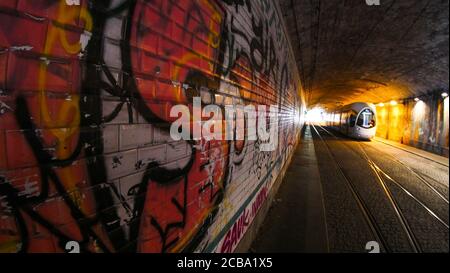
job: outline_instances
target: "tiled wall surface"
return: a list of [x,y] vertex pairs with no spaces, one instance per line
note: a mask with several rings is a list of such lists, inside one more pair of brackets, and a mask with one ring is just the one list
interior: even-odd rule
[[[68,241],[78,241],[82,252],[176,252],[183,251],[232,252],[258,211],[273,183],[295,147],[303,120],[304,104],[298,74],[279,12],[273,1],[229,0],[120,0],[106,1],[72,0],[1,0],[0,5],[0,252],[64,252]],[[260,152],[261,141],[216,140],[174,141],[169,134],[169,128],[174,119],[169,115],[171,107],[178,104],[187,105],[193,112],[192,97],[201,96],[203,105],[278,105],[278,148],[271,152]]]
[[378,106],[377,111],[378,126],[377,127],[377,136],[392,140],[426,150],[441,155],[449,157],[449,97],[441,97],[441,92],[434,92],[434,93],[424,96],[418,101],[411,99],[402,101],[398,104],[394,106],[390,105],[386,105],[382,107]]

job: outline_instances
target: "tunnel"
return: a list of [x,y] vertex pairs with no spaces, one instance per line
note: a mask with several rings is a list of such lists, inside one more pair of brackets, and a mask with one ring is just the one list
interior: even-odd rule
[[0,253],[235,253],[449,253],[449,0],[17,0],[0,0]]

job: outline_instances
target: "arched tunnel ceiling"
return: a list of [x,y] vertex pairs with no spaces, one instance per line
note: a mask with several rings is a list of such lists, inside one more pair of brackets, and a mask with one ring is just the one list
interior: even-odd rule
[[368,6],[365,0],[279,0],[281,8],[292,43],[307,99],[308,107],[318,105],[332,109],[339,105],[359,101],[365,101],[375,103],[418,96],[441,89],[448,90],[449,80],[448,69],[449,59],[449,0],[380,0],[380,6]]

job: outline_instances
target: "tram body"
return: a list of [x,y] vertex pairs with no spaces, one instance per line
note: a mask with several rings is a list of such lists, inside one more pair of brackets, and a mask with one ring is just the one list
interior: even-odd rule
[[358,139],[370,140],[375,136],[377,123],[376,118],[376,109],[375,105],[361,102],[357,102],[341,107],[331,114],[328,125],[332,127],[336,130],[350,137]]

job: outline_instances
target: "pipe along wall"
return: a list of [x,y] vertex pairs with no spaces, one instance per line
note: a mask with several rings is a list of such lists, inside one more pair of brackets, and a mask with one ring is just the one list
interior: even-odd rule
[[[78,241],[81,252],[232,252],[246,232],[293,152],[303,123],[304,101],[296,65],[279,11],[273,1],[151,0],[94,1],[90,0],[43,1],[29,0],[1,0],[0,8],[0,252],[64,252],[68,241]],[[259,152],[260,141],[173,141],[169,134],[171,106],[178,104],[191,105],[195,96],[201,96],[203,104],[277,105],[279,109],[279,136],[277,149],[272,152]]]

